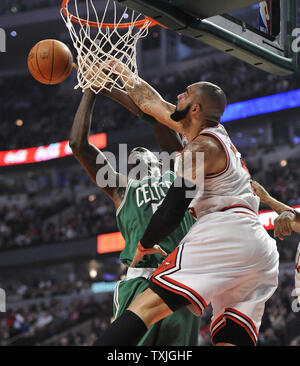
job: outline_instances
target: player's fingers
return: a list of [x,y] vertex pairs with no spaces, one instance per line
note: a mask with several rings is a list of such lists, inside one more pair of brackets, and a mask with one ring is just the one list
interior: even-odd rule
[[280,238],[282,241],[284,237],[284,235],[285,235],[283,230],[282,227],[278,227],[280,228],[277,228],[276,232],[274,232],[274,236]]
[[131,262],[130,267],[134,267],[136,263],[140,261],[142,258],[144,254],[140,252],[137,250],[134,256],[132,263]]
[[286,235],[289,236],[291,235],[293,230],[292,231],[291,223],[289,220],[287,227]]
[[280,219],[282,220],[280,221],[278,227],[277,231],[278,229],[278,234],[281,235],[285,235],[286,229],[286,224],[284,219]]
[[167,256],[167,253],[158,245],[154,245],[154,247],[157,253],[158,253],[164,256]]
[[289,236],[291,233],[291,229],[290,220],[286,218],[284,221],[284,227],[282,232],[285,236]]
[[77,71],[78,71],[78,65],[77,64],[73,62],[72,65],[73,68]]
[[135,265],[139,260],[136,255],[135,255],[131,264],[130,263],[130,267],[134,267]]
[[275,239],[277,236],[281,241],[282,239],[282,235],[280,229],[280,225],[275,225],[274,223],[274,235]]
[[274,237],[279,237],[281,234],[281,227],[280,223],[276,222],[276,221],[275,219],[274,226]]
[[135,256],[132,262],[129,267],[134,267],[137,262],[137,258],[136,260]]

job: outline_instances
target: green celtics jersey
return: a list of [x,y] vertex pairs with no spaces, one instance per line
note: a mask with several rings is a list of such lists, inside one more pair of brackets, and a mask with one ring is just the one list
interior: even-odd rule
[[[141,180],[130,179],[128,183],[123,200],[117,211],[117,225],[124,238],[126,243],[125,248],[121,253],[120,258],[125,265],[129,266],[133,259],[137,246],[145,231],[151,218],[158,207],[162,202],[174,180],[175,176],[173,172],[169,171],[157,178],[149,177],[145,177]],[[168,254],[176,248],[182,239],[187,233],[195,221],[191,214],[187,211],[179,226],[164,240],[158,243],[152,244],[159,244]],[[147,268],[156,268],[162,262],[163,257],[157,253],[152,255],[145,255],[141,261],[136,264],[136,267]]]

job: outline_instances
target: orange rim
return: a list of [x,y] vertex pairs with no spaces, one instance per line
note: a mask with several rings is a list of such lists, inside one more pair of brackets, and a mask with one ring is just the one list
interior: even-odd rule
[[90,27],[99,28],[100,25],[102,29],[103,28],[114,28],[116,27],[120,29],[123,28],[128,28],[134,24],[134,27],[138,27],[139,28],[143,27],[146,22],[150,21],[149,27],[151,27],[155,25],[158,25],[164,28],[168,28],[145,15],[144,19],[134,22],[121,23],[117,25],[113,23],[100,23],[79,18],[71,14],[66,8],[67,4],[72,0],[63,0],[62,3],[61,7],[64,14],[67,17],[73,22],[75,22],[82,25],[87,25],[87,23]]

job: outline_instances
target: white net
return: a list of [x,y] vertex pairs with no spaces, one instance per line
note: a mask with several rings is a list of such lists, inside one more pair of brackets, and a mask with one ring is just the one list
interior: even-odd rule
[[[77,63],[78,67],[77,76],[78,83],[75,87],[83,90],[89,88],[94,92],[98,93],[103,89],[111,90],[114,86],[122,89],[128,86],[133,86],[133,81],[138,79],[138,71],[136,57],[136,46],[139,39],[146,36],[151,22],[148,18],[145,22],[141,22],[144,18],[144,16],[127,8],[121,7],[112,0],[107,0],[101,18],[92,0],[85,0],[85,7],[81,0],[73,0],[66,3],[65,10],[61,9],[61,14],[69,31],[73,44],[77,52]],[[122,23],[130,23],[128,27],[122,28]],[[125,66],[116,70],[116,64]],[[126,70],[126,77],[123,76],[121,70]],[[107,23],[113,24],[113,27],[106,26]],[[113,60],[118,62],[110,62]]]

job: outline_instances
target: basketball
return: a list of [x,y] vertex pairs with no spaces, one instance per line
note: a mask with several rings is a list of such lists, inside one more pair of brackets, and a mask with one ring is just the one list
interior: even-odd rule
[[30,50],[27,61],[28,67],[29,70],[34,79],[44,84],[53,85],[63,82],[70,74],[72,69],[73,57],[71,52],[65,44],[55,39],[49,39],[47,40],[43,40],[39,42]]

